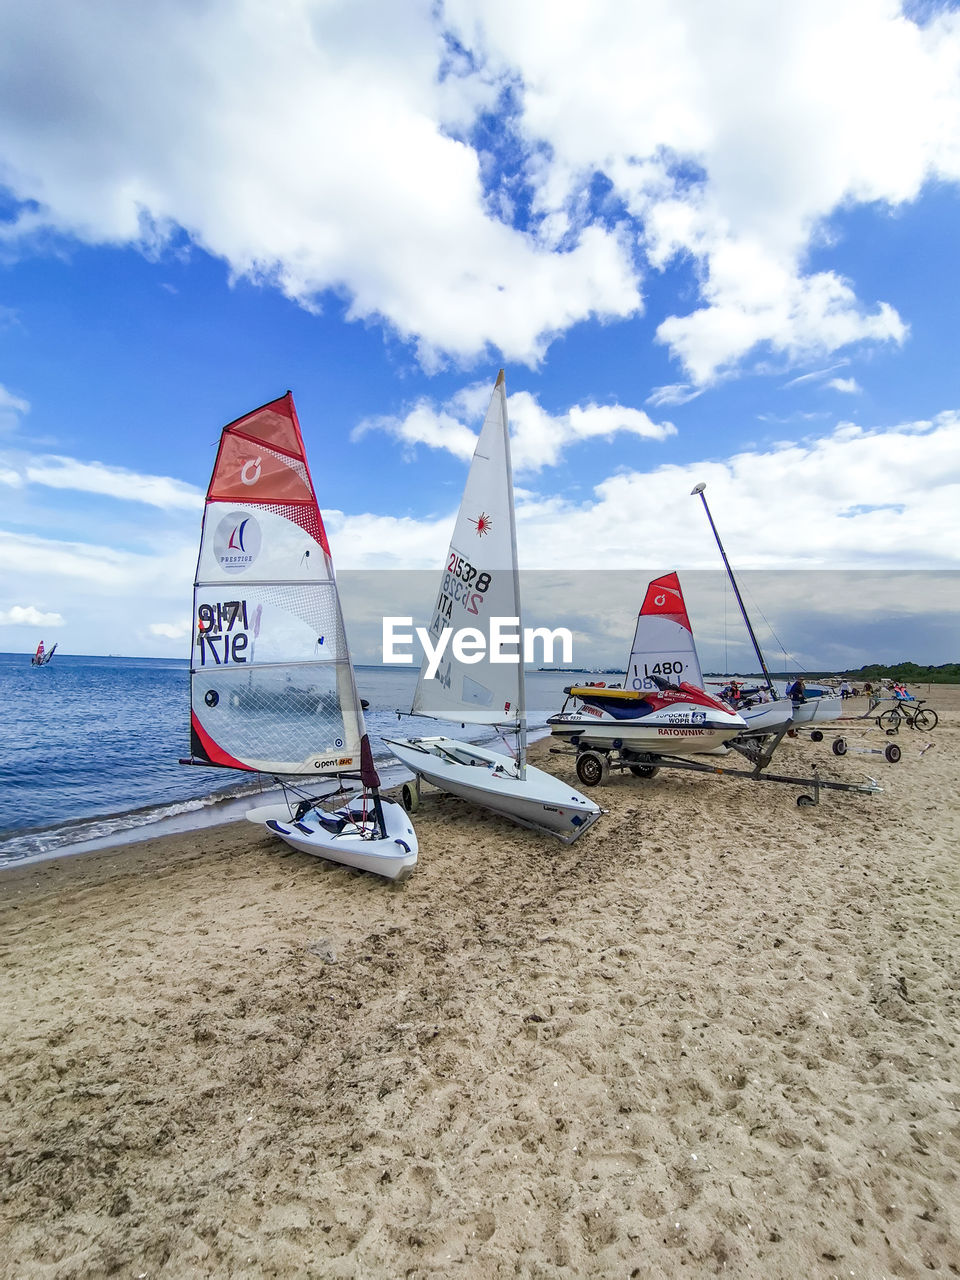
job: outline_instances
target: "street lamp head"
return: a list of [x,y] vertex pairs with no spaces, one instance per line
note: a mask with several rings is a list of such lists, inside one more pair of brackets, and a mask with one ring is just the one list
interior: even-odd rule
[[691,492],[691,496],[703,493],[706,487],[706,483],[701,482],[694,487]]

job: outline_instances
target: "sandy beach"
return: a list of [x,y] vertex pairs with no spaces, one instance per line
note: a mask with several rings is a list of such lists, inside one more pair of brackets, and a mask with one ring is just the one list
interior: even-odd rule
[[[883,795],[824,793],[819,807],[797,808],[798,789],[668,771],[647,782],[623,774],[594,794],[610,813],[570,848],[445,798],[431,798],[417,815],[420,866],[399,886],[298,854],[246,822],[8,872],[0,880],[3,969],[1,1274],[5,1277],[172,1276],[572,1276],[905,1277],[960,1274],[960,1073],[957,940],[960,887],[960,688],[933,686],[928,696],[942,723],[930,736],[901,730],[902,762],[891,766],[878,755],[832,756],[828,742],[787,741],[776,759],[780,771],[880,780]],[[539,743],[531,758],[572,780],[571,762]],[[877,733],[849,735],[851,745],[883,746]]]

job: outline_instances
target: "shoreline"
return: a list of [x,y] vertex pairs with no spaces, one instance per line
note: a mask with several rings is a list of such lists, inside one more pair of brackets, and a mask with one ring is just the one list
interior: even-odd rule
[[[159,809],[175,808],[180,811],[135,825],[126,826],[97,836],[16,858],[0,859],[0,886],[11,870],[62,858],[73,858],[171,836],[183,836],[240,821],[247,810],[280,793],[279,785],[266,785],[256,788],[251,782],[243,794],[220,793],[155,807]],[[396,790],[413,775],[396,759],[387,759],[386,767],[378,766],[384,794]],[[77,825],[106,823],[153,810],[151,806],[144,810],[134,809],[93,818],[76,820]],[[46,828],[29,828],[6,834],[7,838],[37,837],[62,831],[72,823]],[[549,735],[549,729],[537,728],[529,732],[528,743],[530,747]],[[478,743],[496,742],[499,735],[468,739]]]

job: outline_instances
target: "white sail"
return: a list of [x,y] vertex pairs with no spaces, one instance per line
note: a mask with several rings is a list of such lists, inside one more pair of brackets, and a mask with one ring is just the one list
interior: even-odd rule
[[703,679],[691,628],[677,575],[672,573],[652,581],[649,585],[638,617],[634,640],[628,664],[625,689],[653,691],[658,687],[653,677],[663,678],[674,684],[684,682],[703,688]]
[[323,775],[359,772],[374,786],[376,782],[349,655],[331,557],[307,465],[293,401],[290,393],[225,427],[207,497],[194,595],[195,629],[191,661],[192,755],[199,762],[284,775]]
[[493,662],[490,647],[490,619],[516,619],[514,626],[503,625],[503,634],[522,634],[513,492],[504,375],[501,369],[474,454],[452,540],[445,559],[438,596],[429,625],[431,644],[436,645],[445,629],[477,628],[486,644],[478,662],[458,658],[449,642],[434,678],[427,679],[428,658],[424,658],[413,703],[412,713],[455,722],[522,726],[525,712],[521,644],[503,644],[500,651],[514,661]]

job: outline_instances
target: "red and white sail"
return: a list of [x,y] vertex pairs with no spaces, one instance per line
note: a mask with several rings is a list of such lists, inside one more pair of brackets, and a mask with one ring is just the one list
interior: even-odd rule
[[282,775],[324,775],[360,772],[366,785],[377,785],[348,649],[330,550],[308,467],[293,396],[289,393],[224,427],[206,501],[194,595],[194,629],[191,665],[191,754],[197,762]]
[[658,687],[652,677],[656,676],[677,684],[684,682],[699,687],[703,686],[702,675],[691,628],[677,574],[672,572],[650,582],[638,617],[634,640],[627,667],[625,689],[653,691]]

